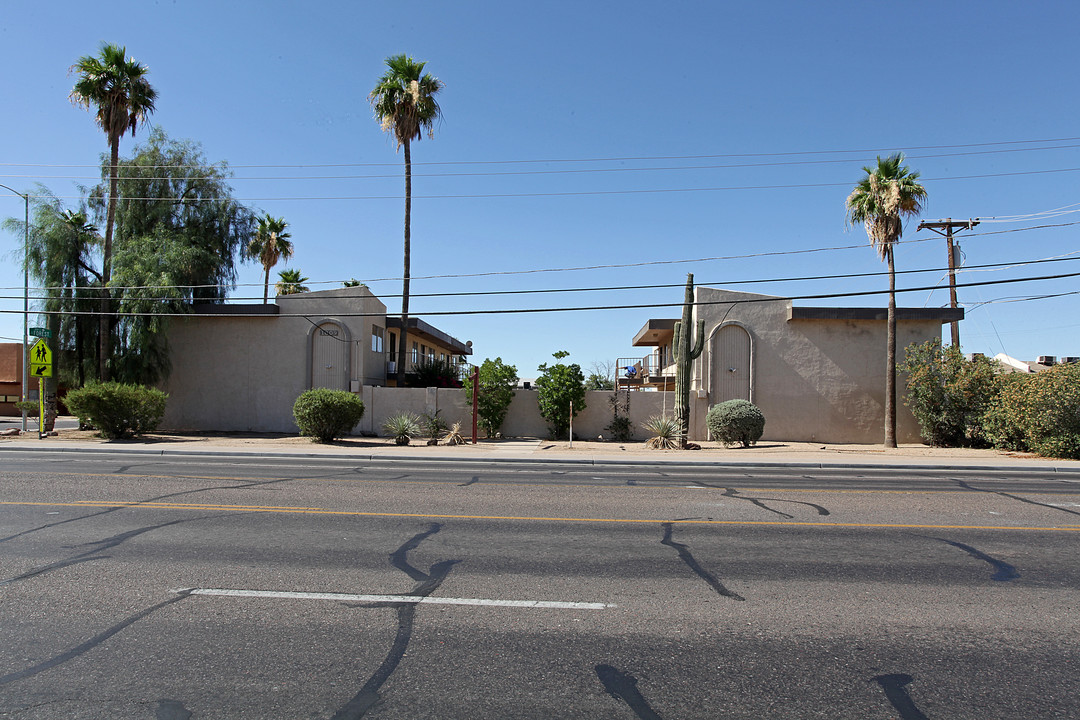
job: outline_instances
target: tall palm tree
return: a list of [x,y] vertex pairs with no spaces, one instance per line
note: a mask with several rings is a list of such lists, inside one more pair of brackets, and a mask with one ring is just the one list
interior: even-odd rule
[[432,139],[434,122],[441,117],[441,111],[435,96],[445,85],[435,77],[423,72],[426,63],[403,54],[386,58],[388,69],[369,95],[369,101],[383,130],[392,134],[399,147],[404,147],[405,181],[404,262],[401,324],[396,372],[398,386],[404,386],[406,358],[410,279],[411,171],[411,141],[421,139],[425,130]]
[[903,165],[904,154],[896,153],[885,159],[877,157],[877,167],[864,167],[865,177],[858,182],[846,201],[848,224],[863,223],[871,244],[877,251],[880,259],[888,262],[889,292],[887,322],[887,353],[884,446],[896,448],[896,339],[894,245],[901,238],[904,218],[919,214],[927,197],[926,189],[916,181],[920,174]]
[[154,111],[156,92],[146,79],[149,68],[126,56],[126,48],[113,44],[103,43],[99,56],[82,56],[70,69],[79,76],[69,97],[73,103],[89,110],[92,105],[97,109],[95,119],[106,135],[110,146],[110,181],[105,234],[102,258],[102,280],[99,341],[99,373],[101,381],[107,381],[111,328],[108,312],[110,299],[108,285],[111,275],[112,245],[117,198],[119,140],[129,129],[133,136],[138,124]]
[[268,304],[268,293],[270,269],[280,261],[290,259],[293,254],[293,246],[289,239],[292,235],[285,231],[289,224],[282,218],[273,218],[268,212],[265,217],[259,219],[258,228],[247,249],[248,256],[258,259],[264,268],[264,304]]
[[309,288],[302,284],[310,278],[301,275],[301,271],[296,269],[286,269],[279,272],[279,280],[274,287],[278,295],[287,295],[308,292]]
[[[90,247],[101,243],[97,228],[89,223],[86,212],[66,210],[61,217],[63,224],[70,235],[70,244],[67,245],[66,262],[73,266],[72,288],[65,288],[64,293],[74,309],[80,310],[82,289],[88,286],[87,273],[100,279],[100,275],[89,264],[88,258]],[[80,387],[85,386],[85,371],[84,362],[85,348],[84,337],[88,331],[82,315],[76,313],[72,319],[75,349],[76,376]]]

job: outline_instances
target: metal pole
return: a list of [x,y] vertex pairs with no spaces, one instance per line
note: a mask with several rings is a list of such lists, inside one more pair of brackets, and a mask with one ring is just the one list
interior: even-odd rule
[[[4,188],[24,199],[25,206],[24,227],[24,301],[23,324],[23,343],[21,399],[24,404],[28,399],[29,376],[28,371],[28,317],[29,313],[28,306],[29,266],[28,258],[29,246],[29,194],[23,194],[5,185],[0,184],[0,188]],[[27,413],[25,406],[21,412],[22,420],[22,432],[27,432]]]
[[470,379],[472,382],[472,394],[473,404],[472,413],[472,444],[478,444],[478,387],[479,368],[476,368],[471,375]]

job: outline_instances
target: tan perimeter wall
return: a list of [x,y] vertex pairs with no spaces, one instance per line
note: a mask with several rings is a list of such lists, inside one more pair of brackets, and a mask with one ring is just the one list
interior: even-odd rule
[[[471,404],[466,403],[465,390],[440,388],[419,389],[364,386],[361,397],[365,405],[365,415],[353,434],[368,433],[383,435],[381,426],[387,417],[401,411],[411,412],[418,415],[438,411],[441,418],[449,424],[460,422],[464,436],[471,436]],[[535,391],[517,390],[501,430],[503,437],[549,438],[548,422],[540,416]],[[586,394],[586,406],[574,420],[574,435],[582,439],[594,439],[601,435],[607,438],[611,435],[606,428],[613,418],[609,400],[613,393],[609,391],[591,391]],[[643,441],[648,437],[640,425],[650,417],[665,412],[672,414],[673,393],[645,392],[631,392],[629,411],[636,439]],[[692,414],[691,439],[705,439],[704,416],[707,409],[705,401],[691,398]],[[480,430],[479,437],[485,437]]]

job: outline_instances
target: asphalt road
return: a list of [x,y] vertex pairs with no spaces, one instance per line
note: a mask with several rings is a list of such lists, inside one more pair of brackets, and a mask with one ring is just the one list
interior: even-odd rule
[[841,469],[608,466],[319,460],[0,452],[0,718],[189,718],[882,718],[1080,718],[1077,671],[1080,652],[1080,474]]

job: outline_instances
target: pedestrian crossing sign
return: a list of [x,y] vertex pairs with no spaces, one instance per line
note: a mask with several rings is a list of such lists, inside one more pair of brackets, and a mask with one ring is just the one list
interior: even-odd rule
[[53,376],[52,352],[44,338],[39,338],[30,349],[29,356],[29,374],[33,377],[45,378]]

